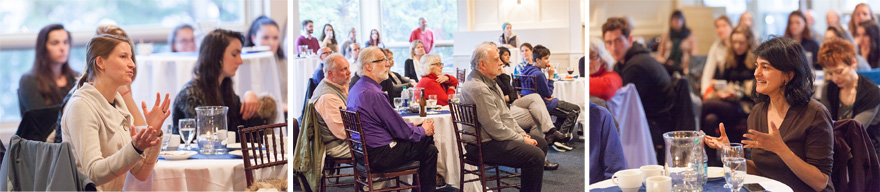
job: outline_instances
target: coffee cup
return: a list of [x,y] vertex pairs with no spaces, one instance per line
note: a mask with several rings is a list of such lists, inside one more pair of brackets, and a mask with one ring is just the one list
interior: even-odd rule
[[641,187],[643,178],[642,173],[639,169],[629,169],[623,170],[617,172],[612,176],[611,181],[620,188],[625,191],[628,191],[632,189],[637,189]]
[[667,192],[672,191],[671,177],[665,176],[653,176],[646,179],[646,191],[649,192]]
[[654,176],[664,176],[665,174],[665,170],[663,166],[657,165],[644,165],[646,166],[641,166],[639,170],[640,170],[643,175],[643,180],[641,181],[645,182],[647,178]]

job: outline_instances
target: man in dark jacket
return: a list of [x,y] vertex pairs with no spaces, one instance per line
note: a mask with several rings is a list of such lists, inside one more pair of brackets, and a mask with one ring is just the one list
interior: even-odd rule
[[613,69],[621,76],[624,85],[631,83],[635,85],[640,97],[649,124],[653,142],[657,151],[658,162],[663,163],[665,159],[665,149],[663,149],[664,143],[662,136],[663,133],[673,130],[673,125],[671,113],[669,111],[673,102],[674,93],[670,93],[671,89],[667,89],[671,81],[670,77],[663,66],[650,55],[650,50],[646,49],[643,45],[633,42],[633,38],[630,33],[632,29],[626,18],[620,17],[613,17],[608,19],[602,27],[603,36],[606,48],[618,62]]

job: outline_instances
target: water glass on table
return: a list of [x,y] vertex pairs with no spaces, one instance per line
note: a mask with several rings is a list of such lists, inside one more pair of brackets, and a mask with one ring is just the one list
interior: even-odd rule
[[403,103],[403,98],[399,97],[395,97],[393,100],[395,108],[398,112],[400,112],[400,108]]
[[165,125],[162,130],[163,132],[162,136],[162,140],[161,151],[166,151],[169,145],[169,141],[171,140],[172,131],[172,125],[168,124],[170,125]]
[[186,118],[184,119],[180,119],[178,124],[179,128],[179,132],[185,142],[184,143],[184,149],[187,150],[191,150],[192,148],[190,144],[193,140],[196,133],[196,120],[192,118]]
[[437,95],[429,95],[428,98],[427,103],[427,107],[430,108],[434,108],[436,107],[437,99]]
[[726,186],[729,185],[729,189],[733,192],[739,192],[742,187],[744,183],[744,179],[747,174],[747,162],[745,158],[729,158],[723,162],[724,176],[727,182]]
[[[723,146],[722,147],[722,156],[721,154],[722,162],[726,166],[728,160],[736,158],[745,158],[744,153],[743,144],[739,143],[730,143]],[[731,188],[731,186],[730,179],[728,174],[725,174],[725,180],[728,182],[723,186],[726,188]],[[725,172],[728,170],[725,166]]]

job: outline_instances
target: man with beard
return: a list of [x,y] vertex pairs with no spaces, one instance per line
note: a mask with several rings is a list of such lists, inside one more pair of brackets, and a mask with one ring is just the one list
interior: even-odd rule
[[309,51],[313,52],[317,52],[320,47],[318,40],[312,36],[314,25],[312,20],[304,20],[302,23],[302,29],[301,36],[296,39],[295,46],[297,50],[298,54],[303,54],[299,48],[299,47],[304,45],[307,46]]
[[350,89],[347,101],[347,109],[351,111],[359,111],[364,137],[370,138],[365,144],[370,154],[370,162],[371,169],[380,172],[394,169],[413,161],[419,161],[419,183],[423,192],[430,192],[435,190],[435,180],[437,173],[437,149],[434,145],[433,137],[434,133],[433,121],[428,120],[416,123],[406,123],[401,115],[397,113],[387,100],[387,94],[382,91],[379,83],[388,78],[388,61],[382,50],[375,46],[363,49],[359,56],[357,66],[357,74],[361,77]]

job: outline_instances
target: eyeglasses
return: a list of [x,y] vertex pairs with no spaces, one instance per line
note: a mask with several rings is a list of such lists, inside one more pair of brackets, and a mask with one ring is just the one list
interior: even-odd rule
[[444,66],[444,64],[439,62],[437,63],[430,64],[433,66],[440,66],[440,67]]
[[371,61],[371,63],[383,62],[383,61],[387,62],[389,60],[385,59],[381,59],[377,60]]

